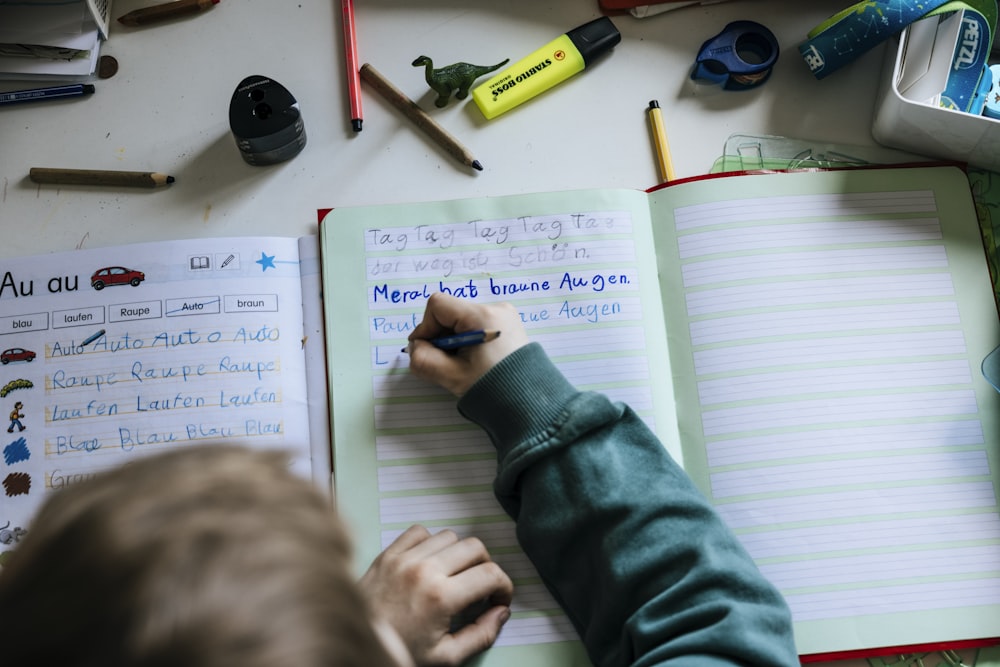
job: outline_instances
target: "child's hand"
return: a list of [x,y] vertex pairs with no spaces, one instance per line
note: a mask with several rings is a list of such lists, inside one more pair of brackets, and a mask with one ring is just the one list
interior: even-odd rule
[[[435,665],[456,666],[491,646],[509,617],[513,588],[510,578],[491,559],[482,542],[474,538],[460,539],[448,529],[432,535],[423,526],[412,526],[379,555],[360,582],[377,617],[393,626],[420,667]],[[453,620],[474,605],[483,604],[483,610],[465,626],[452,631]]]
[[[460,397],[481,377],[503,358],[529,342],[518,312],[510,303],[481,304],[436,292],[428,300],[422,322],[416,327],[409,337],[410,368],[416,375],[440,385],[455,395]],[[446,352],[436,348],[427,339],[475,330],[497,330],[502,334],[494,341]]]

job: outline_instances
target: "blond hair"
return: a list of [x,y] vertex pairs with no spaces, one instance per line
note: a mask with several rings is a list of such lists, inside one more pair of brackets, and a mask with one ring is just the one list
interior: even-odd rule
[[350,544],[327,499],[288,470],[285,457],[226,445],[181,449],[145,458],[52,495],[34,519],[27,534],[0,573],[0,639],[5,665],[102,665],[243,667],[393,665],[372,628],[371,617],[350,570]]

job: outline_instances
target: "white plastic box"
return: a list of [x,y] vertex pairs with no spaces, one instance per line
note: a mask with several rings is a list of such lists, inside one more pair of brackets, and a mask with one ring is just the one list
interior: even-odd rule
[[913,75],[912,68],[915,64],[918,69],[931,69],[931,58],[925,52],[925,44],[910,50],[910,62],[906,63],[908,43],[914,23],[888,44],[873,120],[872,136],[878,143],[928,157],[966,162],[973,166],[1000,171],[1000,120],[932,105],[911,99],[900,92],[900,84],[907,84],[921,78]]

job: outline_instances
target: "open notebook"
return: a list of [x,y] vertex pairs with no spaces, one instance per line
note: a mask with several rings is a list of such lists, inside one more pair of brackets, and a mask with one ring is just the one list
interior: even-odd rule
[[566,665],[579,655],[573,631],[516,545],[512,526],[491,495],[494,453],[483,435],[457,415],[452,398],[410,376],[401,347],[431,292],[443,289],[471,299],[513,301],[528,329],[573,383],[629,403],[642,415],[700,486],[792,606],[799,651],[807,656],[1000,636],[1000,522],[996,444],[1000,441],[1000,397],[978,372],[981,361],[1000,341],[1000,328],[967,179],[953,166],[736,176],[677,183],[655,192],[595,190],[331,210],[320,226],[337,497],[360,537],[363,563],[414,521],[481,536],[516,581],[514,613],[486,664]]

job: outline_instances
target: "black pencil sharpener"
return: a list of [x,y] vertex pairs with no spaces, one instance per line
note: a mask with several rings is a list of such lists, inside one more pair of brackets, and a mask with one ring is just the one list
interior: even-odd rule
[[231,130],[243,159],[250,165],[261,166],[283,162],[297,155],[307,143],[303,120],[296,98],[281,84],[265,76],[255,75],[246,78],[239,83],[231,99],[229,114]]

